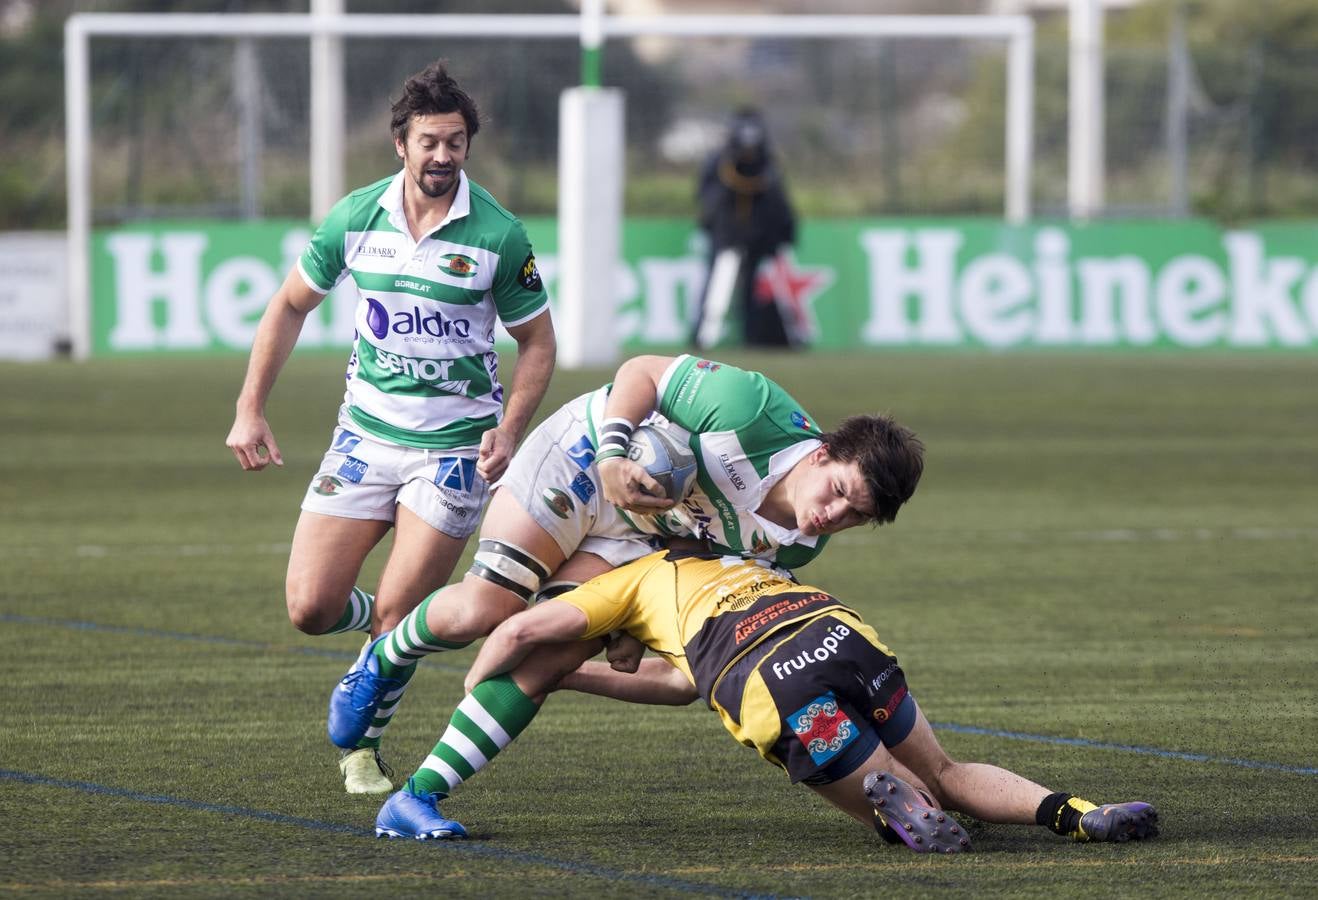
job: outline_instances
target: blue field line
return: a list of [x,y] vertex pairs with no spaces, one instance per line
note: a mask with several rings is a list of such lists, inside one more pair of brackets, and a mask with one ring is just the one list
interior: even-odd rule
[[[1222,757],[1156,748],[1019,732],[950,723],[930,723],[937,729],[953,732],[1005,738],[1040,743],[1120,751],[1190,762],[1205,762],[1299,775],[1318,775],[1318,767],[1304,767],[1264,761]],[[7,622],[123,634],[132,636],[182,640],[256,649],[275,650],[353,660],[358,653],[317,648],[277,645],[247,640],[134,627],[108,625],[90,622],[0,613],[0,622]],[[426,662],[429,668],[465,673],[467,668],[433,661]]]
[[[197,811],[242,817],[318,831],[374,839],[374,829],[322,821],[249,808],[196,801],[156,794],[149,794],[87,782],[60,779],[10,770],[0,769],[0,778],[32,785],[65,789]],[[637,874],[590,864],[557,859],[527,852],[503,849],[469,841],[430,841],[439,853],[445,851],[561,870],[569,873],[668,889],[680,892],[724,897],[778,899],[776,895],[744,893],[719,886],[658,875]]]
[[959,733],[998,737],[1031,742],[1082,747],[1092,749],[1113,750],[1184,761],[1217,763],[1254,769],[1304,775],[1318,775],[1318,767],[1307,767],[1237,758],[1217,757],[1206,754],[1167,750],[1158,748],[1097,741],[1087,739],[1059,737],[948,723],[930,723],[935,729]]

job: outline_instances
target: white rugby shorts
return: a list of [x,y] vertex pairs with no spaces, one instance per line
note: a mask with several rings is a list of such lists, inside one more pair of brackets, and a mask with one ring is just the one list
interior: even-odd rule
[[467,539],[477,528],[490,488],[475,470],[478,447],[438,450],[414,448],[381,441],[363,432],[342,410],[330,444],[300,506],[305,511],[344,518],[395,521],[395,504],[402,504],[437,530],[453,538]]
[[615,568],[654,551],[649,536],[631,529],[613,506],[603,500],[593,462],[596,451],[586,424],[586,409],[591,395],[584,395],[558,409],[531,432],[515,454],[504,476],[494,485],[496,490],[509,490],[522,508],[555,539],[565,558],[580,550],[599,555]]

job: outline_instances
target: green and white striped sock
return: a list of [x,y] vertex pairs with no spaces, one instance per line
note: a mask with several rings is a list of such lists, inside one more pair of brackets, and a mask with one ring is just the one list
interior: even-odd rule
[[339,634],[354,631],[369,632],[371,628],[372,612],[374,605],[374,596],[354,586],[349,596],[343,613],[340,618],[325,634]]
[[396,710],[421,658],[432,653],[461,649],[471,642],[449,642],[436,637],[426,625],[426,615],[434,594],[424,601],[379,642],[374,651],[380,664],[380,675],[400,682],[400,687],[386,694],[370,726],[357,747],[379,748],[382,734]]
[[454,712],[441,739],[408,783],[408,789],[417,794],[438,793],[445,797],[460,783],[472,777],[527,727],[540,708],[516,684],[510,676],[505,674],[480,683],[462,701]]

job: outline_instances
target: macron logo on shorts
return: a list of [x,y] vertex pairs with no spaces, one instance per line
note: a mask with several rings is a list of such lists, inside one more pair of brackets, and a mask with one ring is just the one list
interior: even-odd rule
[[472,493],[476,476],[475,460],[461,457],[444,457],[439,460],[439,464],[434,479],[434,484],[441,488],[467,493]]

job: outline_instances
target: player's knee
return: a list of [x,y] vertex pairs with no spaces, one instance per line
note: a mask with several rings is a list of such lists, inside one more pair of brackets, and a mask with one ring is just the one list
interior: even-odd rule
[[468,630],[466,639],[471,640],[486,636],[502,623],[525,608],[523,603],[505,595],[489,598],[484,602],[473,606],[468,612]]
[[293,626],[306,634],[319,635],[333,628],[343,612],[343,605],[347,597],[347,590],[334,602],[327,595],[325,590],[313,582],[290,573],[286,581],[286,603],[289,619]]
[[443,640],[456,643],[473,641],[485,637],[513,613],[482,607],[464,610],[458,615],[448,619],[443,627],[435,632],[437,637]]
[[923,765],[918,768],[912,766],[911,771],[922,781],[927,792],[933,795],[939,805],[945,808],[949,806],[948,802],[949,792],[946,786],[947,780],[953,775],[959,764],[944,754],[940,754],[937,758],[922,761]]
[[290,622],[297,630],[310,635],[321,635],[332,628],[338,618],[333,611],[326,609],[316,602],[316,598],[290,592],[286,596],[287,609]]
[[472,641],[486,636],[504,620],[525,608],[525,604],[517,597],[504,590],[496,589],[488,582],[468,574],[460,584],[448,586],[441,596],[432,601],[427,614],[427,627],[439,639],[451,642]]

